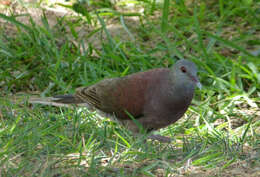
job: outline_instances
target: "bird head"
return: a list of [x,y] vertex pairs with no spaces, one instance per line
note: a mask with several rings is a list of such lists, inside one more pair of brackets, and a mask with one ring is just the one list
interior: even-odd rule
[[178,83],[190,85],[194,87],[197,86],[200,90],[202,86],[197,75],[197,69],[196,65],[192,62],[188,60],[184,59],[181,60],[178,60],[175,65],[174,65],[172,70],[176,81],[177,79],[178,81]]

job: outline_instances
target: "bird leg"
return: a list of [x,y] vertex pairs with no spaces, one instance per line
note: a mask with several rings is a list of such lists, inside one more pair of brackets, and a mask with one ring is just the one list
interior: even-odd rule
[[[169,143],[173,140],[171,138],[163,136],[156,134],[150,134],[149,132],[153,132],[151,131],[158,129],[156,128],[150,128],[153,127],[159,127],[161,126],[160,123],[157,118],[154,122],[152,118],[153,117],[143,117],[136,120],[140,125],[138,125],[132,120],[126,120],[120,121],[125,127],[136,135],[140,135],[140,133],[149,133],[150,135],[147,136],[147,138],[152,140],[156,140],[163,143]],[[139,126],[141,125],[141,127]]]

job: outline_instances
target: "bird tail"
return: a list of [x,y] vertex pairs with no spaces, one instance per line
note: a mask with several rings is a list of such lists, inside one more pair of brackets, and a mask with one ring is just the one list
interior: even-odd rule
[[84,102],[78,98],[73,95],[58,95],[60,96],[48,97],[43,98],[35,97],[30,97],[28,101],[29,103],[34,104],[39,104],[55,106],[62,107],[71,107],[70,104],[74,104],[80,106],[85,106]]
[[41,98],[37,97],[30,97],[28,101],[29,103],[34,104],[39,104],[52,106],[61,107],[65,107],[72,108],[76,105],[78,107],[84,107],[88,109],[90,111],[94,111],[99,115],[102,117],[109,117],[113,119],[113,120],[117,120],[113,114],[106,113],[101,111],[97,109],[93,106],[87,103],[88,102],[83,102],[82,100],[78,98],[73,95],[58,95],[60,96],[48,97]]
[[76,104],[85,103],[80,99],[78,98],[73,95],[57,95],[59,96],[54,96],[52,100],[53,102],[67,104]]

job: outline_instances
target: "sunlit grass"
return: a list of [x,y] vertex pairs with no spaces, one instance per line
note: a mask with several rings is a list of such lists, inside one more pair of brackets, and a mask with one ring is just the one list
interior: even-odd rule
[[[196,167],[221,170],[232,168],[232,164],[245,160],[253,168],[259,165],[259,160],[255,154],[259,150],[260,126],[259,112],[260,94],[260,58],[253,53],[257,50],[259,31],[257,7],[248,1],[220,1],[213,2],[200,1],[200,6],[186,4],[182,1],[156,6],[156,1],[139,2],[138,7],[143,6],[143,12],[132,12],[139,20],[133,28],[125,19],[126,14],[101,9],[102,4],[95,4],[96,10],[87,11],[83,8],[77,11],[74,6],[68,7],[82,14],[58,19],[55,26],[50,25],[46,16],[42,14],[41,25],[29,17],[29,23],[20,22],[13,16],[0,15],[1,20],[12,25],[15,35],[7,35],[4,26],[0,26],[0,148],[0,170],[2,176],[53,176],[58,175],[67,176],[106,176],[110,175],[125,176],[135,176],[178,175],[186,172],[190,174]],[[156,132],[174,138],[171,144],[148,141],[142,136],[135,137],[117,123],[106,118],[101,118],[97,115],[82,108],[58,108],[27,103],[26,98],[21,96],[14,103],[13,95],[29,95],[48,96],[73,92],[76,87],[90,85],[104,78],[121,76],[153,68],[170,66],[179,58],[186,58],[195,62],[199,69],[199,75],[203,86],[202,90],[197,90],[192,105],[183,118],[171,126]],[[122,26],[130,40],[113,35],[107,24],[111,17]],[[92,30],[82,38],[77,31],[86,26]],[[107,8],[120,5],[114,4],[103,4]],[[89,38],[97,36],[98,45]],[[110,15],[102,13],[109,11]]]

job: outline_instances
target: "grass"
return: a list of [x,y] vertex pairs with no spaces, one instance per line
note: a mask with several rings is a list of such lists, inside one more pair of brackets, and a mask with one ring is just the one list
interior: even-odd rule
[[[84,8],[77,11],[82,15],[73,15],[55,19],[55,26],[50,25],[47,12],[43,13],[39,23],[28,14],[18,15],[27,17],[27,21],[19,21],[17,14],[7,16],[1,13],[0,18],[4,23],[0,27],[0,146],[0,176],[161,176],[179,175],[192,176],[198,175],[209,176],[223,176],[256,175],[259,164],[260,115],[259,110],[260,97],[259,14],[260,5],[258,1],[240,0],[206,2],[202,0],[195,4],[182,1],[165,1],[165,5],[150,1],[138,1],[133,11],[120,13],[120,8],[125,8],[124,1],[120,1],[121,5],[115,4],[92,4],[96,7],[86,12]],[[26,98],[18,95],[31,95],[48,96],[69,93],[73,93],[76,87],[90,85],[104,78],[121,76],[153,68],[170,66],[179,58],[186,58],[195,62],[199,69],[199,76],[203,86],[203,90],[197,91],[191,107],[181,120],[157,133],[170,136],[175,140],[170,144],[148,141],[144,143],[144,137],[136,137],[116,123],[83,108],[57,108],[49,106],[33,105],[26,102]],[[111,21],[124,27],[119,30],[126,31],[126,37],[110,29]],[[138,18],[137,22],[128,21],[129,15]],[[62,5],[70,9],[80,6]],[[14,104],[12,100],[14,95],[19,97]],[[234,171],[243,165],[244,171]],[[86,26],[91,29],[87,32],[82,34]],[[136,11],[143,8],[142,13]]]

